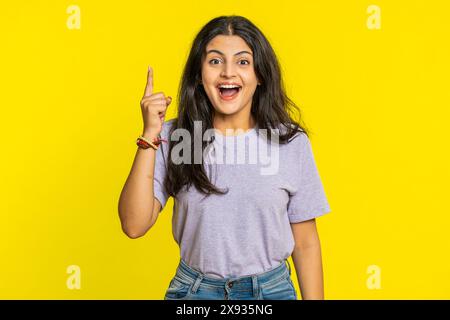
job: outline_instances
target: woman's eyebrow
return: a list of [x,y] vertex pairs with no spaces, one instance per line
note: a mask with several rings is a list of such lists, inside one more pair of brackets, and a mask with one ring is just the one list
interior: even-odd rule
[[[210,49],[212,50],[207,51],[207,54],[212,53],[217,53],[223,56],[224,56],[224,52],[223,54],[221,51],[214,49]],[[253,54],[249,52],[244,50],[234,54],[235,56],[246,53],[251,55]]]

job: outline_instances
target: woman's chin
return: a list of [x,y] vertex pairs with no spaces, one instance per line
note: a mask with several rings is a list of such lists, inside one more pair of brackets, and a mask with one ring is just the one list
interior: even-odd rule
[[227,115],[231,115],[239,111],[239,105],[237,104],[230,104],[228,105],[223,105],[217,106],[215,107],[215,111],[221,114]]
[[233,113],[239,110],[240,106],[241,106],[240,99],[236,99],[229,101],[224,100],[219,97],[220,98],[215,99],[215,105],[214,103],[216,110],[217,110],[223,113]]

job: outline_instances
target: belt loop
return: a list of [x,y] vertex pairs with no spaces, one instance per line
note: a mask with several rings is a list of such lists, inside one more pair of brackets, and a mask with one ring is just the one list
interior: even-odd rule
[[290,265],[287,258],[286,260],[285,260],[285,261],[287,264],[289,271],[289,275],[291,275],[291,269]]
[[204,274],[200,273],[199,274],[197,277],[191,290],[193,292],[191,293],[196,293],[197,290],[200,285],[200,284],[203,279],[203,275]]
[[253,292],[254,298],[257,299],[259,295],[259,289],[258,291],[259,287],[258,285],[257,276],[255,275],[252,276]]

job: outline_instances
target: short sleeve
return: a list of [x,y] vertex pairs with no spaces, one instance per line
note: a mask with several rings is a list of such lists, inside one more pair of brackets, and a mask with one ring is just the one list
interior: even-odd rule
[[290,223],[296,223],[312,219],[323,215],[331,211],[317,167],[314,159],[312,147],[309,139],[307,135],[301,132],[297,142],[301,153],[299,156],[300,161],[299,170],[292,175],[294,191],[290,193],[287,211]]
[[161,212],[164,207],[168,199],[168,192],[164,186],[164,182],[166,177],[167,171],[168,151],[169,131],[171,123],[175,120],[170,120],[164,122],[162,130],[160,134],[162,139],[166,140],[168,142],[161,142],[160,146],[156,152],[155,164],[154,175],[154,197],[158,199],[161,204]]

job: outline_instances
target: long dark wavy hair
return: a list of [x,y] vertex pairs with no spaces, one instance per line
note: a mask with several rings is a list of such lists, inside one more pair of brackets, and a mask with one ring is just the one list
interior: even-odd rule
[[[201,68],[207,45],[216,35],[236,35],[242,38],[253,51],[254,71],[261,85],[258,85],[252,99],[251,114],[255,120],[258,129],[267,129],[267,136],[270,140],[271,128],[279,128],[281,124],[287,129],[277,138],[280,144],[288,143],[295,134],[300,131],[308,135],[306,128],[292,119],[289,113],[294,109],[298,112],[299,121],[302,122],[298,106],[291,100],[286,95],[279,64],[273,49],[264,35],[251,21],[241,16],[232,15],[216,17],[203,26],[194,40],[185,66],[179,86],[178,99],[178,114],[169,133],[169,137],[174,130],[181,128],[188,130],[193,137],[194,130],[194,121],[201,121],[202,126],[202,137],[206,130],[213,128],[214,109],[201,83]],[[169,153],[166,178],[164,182],[168,194],[174,198],[185,185],[188,189],[192,184],[203,194],[224,194],[228,192],[222,191],[212,184],[207,175],[203,163],[199,164],[176,164],[172,162],[170,157],[173,147],[180,142],[169,139]],[[206,141],[202,141],[202,156],[204,150],[213,139]],[[191,139],[191,159],[194,159],[194,139]]]

